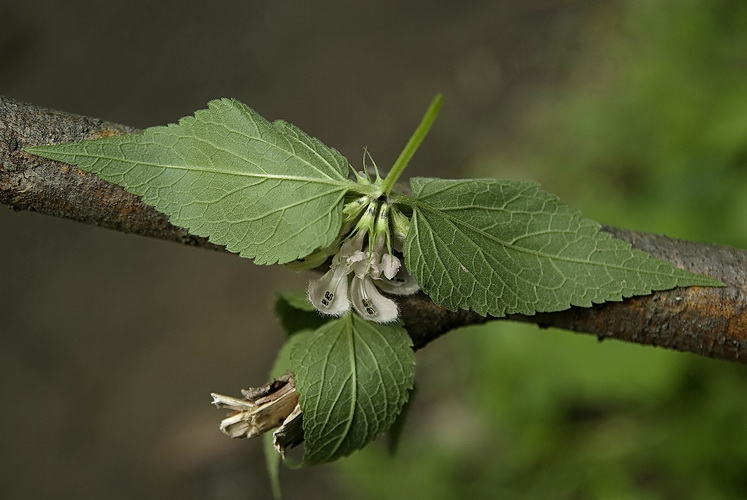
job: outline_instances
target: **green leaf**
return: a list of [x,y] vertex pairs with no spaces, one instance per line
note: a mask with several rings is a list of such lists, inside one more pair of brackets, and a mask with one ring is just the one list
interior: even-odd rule
[[536,183],[495,180],[446,180],[414,177],[411,181],[413,197],[403,201],[413,207],[411,227],[404,248],[406,266],[424,291],[437,303],[449,309],[471,309],[481,314],[500,316],[513,313],[529,314],[567,309],[571,305],[588,307],[594,304],[681,286],[719,286],[720,282],[681,270],[638,250],[600,230],[600,225],[559,202],[556,197],[542,191]]
[[[279,466],[282,458],[275,448],[273,442],[274,436],[272,432],[266,432],[262,436],[266,467],[271,486],[272,493],[275,500],[279,500],[282,496],[279,476],[280,474]],[[269,375],[270,379],[274,379],[292,370],[290,358],[291,353],[297,343],[300,343],[304,337],[311,334],[313,330],[303,330],[288,339],[282,346],[270,371]]]
[[178,125],[148,128],[142,133],[60,145],[28,148],[26,152],[78,166],[141,196],[143,200],[169,216],[172,222],[246,257],[254,258],[258,264],[286,263],[307,255],[316,249],[329,245],[340,230],[344,194],[355,184],[347,178],[349,164],[343,156],[290,124],[280,121],[270,123],[245,105],[231,99],[210,101],[208,109],[197,111],[193,117],[182,118]]
[[400,443],[412,406],[417,395],[418,389],[415,384],[409,394],[409,397],[402,410],[397,417],[387,434],[387,448],[389,455],[394,456],[398,452]]
[[278,299],[286,303],[290,307],[297,310],[307,312],[316,312],[316,309],[308,298],[308,293],[307,289],[302,289],[298,290],[277,292]]
[[262,435],[262,443],[266,469],[270,483],[272,495],[274,500],[280,500],[282,497],[282,490],[280,482],[280,467],[281,457],[279,453],[275,450],[273,440],[274,437],[272,432],[267,432]]
[[364,446],[389,429],[407,400],[414,380],[414,354],[411,341],[404,328],[395,324],[379,324],[365,321],[356,315],[348,314],[321,327],[293,350],[291,360],[303,417],[305,442],[304,465],[312,465],[328,462],[347,455]]
[[291,335],[301,330],[308,329],[315,329],[321,326],[329,320],[329,318],[322,316],[311,303],[308,299],[307,294],[307,289],[287,292],[279,292],[275,303],[274,310],[287,334]]

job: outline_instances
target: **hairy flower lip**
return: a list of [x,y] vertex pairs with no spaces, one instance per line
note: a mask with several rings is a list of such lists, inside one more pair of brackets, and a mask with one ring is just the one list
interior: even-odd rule
[[398,318],[399,312],[398,306],[393,300],[386,297],[380,293],[373,280],[369,275],[362,279],[354,277],[351,284],[350,289],[351,300],[354,308],[359,315],[367,320],[382,323],[388,323],[394,321]]
[[380,263],[380,270],[384,275],[386,279],[391,280],[396,276],[401,267],[401,263],[399,259],[392,254],[388,253],[382,256]]
[[325,314],[332,316],[340,316],[350,309],[350,301],[348,297],[348,283],[346,266],[342,265],[334,266],[320,278],[309,283],[308,292],[309,299],[317,310]]
[[419,291],[420,287],[412,276],[408,272],[402,265],[394,277],[390,279],[385,277],[375,280],[376,286],[385,293],[402,296],[411,295]]

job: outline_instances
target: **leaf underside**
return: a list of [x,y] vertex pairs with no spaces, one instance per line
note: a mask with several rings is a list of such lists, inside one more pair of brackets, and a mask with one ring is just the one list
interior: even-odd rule
[[313,465],[328,462],[347,455],[364,446],[388,429],[399,414],[413,385],[414,367],[414,354],[410,338],[404,328],[395,324],[381,324],[368,322],[355,315],[350,314],[342,318],[332,321],[321,327],[295,348],[291,356],[292,365],[304,420],[304,465]]
[[470,309],[484,315],[501,316],[514,313],[529,314],[562,310],[572,306],[584,306],[681,286],[719,286],[720,282],[673,267],[670,263],[655,258],[600,230],[600,224],[581,216],[579,212],[559,202],[555,196],[542,191],[537,183],[494,180],[447,180],[415,177],[411,182],[414,196],[407,201],[413,208],[412,224],[404,249],[407,267],[425,292],[437,303],[451,310]]
[[240,102],[230,99],[221,99],[209,102],[209,107],[168,126],[148,128],[142,133],[67,144],[29,148],[30,153],[78,166],[141,196],[144,201],[169,216],[171,222],[243,256],[254,258],[258,264],[285,263],[304,256],[331,243],[341,226],[343,197],[353,182],[347,179],[349,164],[340,153],[283,121],[269,122]]

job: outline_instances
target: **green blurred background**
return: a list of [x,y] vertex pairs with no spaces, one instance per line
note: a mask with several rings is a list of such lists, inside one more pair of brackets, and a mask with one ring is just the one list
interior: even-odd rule
[[[412,175],[485,176],[534,180],[601,223],[747,248],[747,3],[741,1],[669,0],[586,1],[552,0],[451,2],[325,1],[114,2],[89,0],[0,2],[0,94],[41,105],[141,127],[169,123],[221,96],[237,97],[269,118],[284,118],[339,149],[357,165],[366,145],[380,167],[392,163],[435,92],[443,92],[447,101],[434,129],[412,163]],[[238,393],[238,389],[262,382],[283,336],[270,310],[274,291],[302,286],[310,276],[257,266],[236,257],[187,248],[33,214],[0,212],[0,498],[110,498],[248,499],[269,497],[259,441],[230,441],[216,430],[223,412],[211,408],[209,392]],[[498,322],[451,333],[418,353],[418,391],[396,456],[390,457],[382,441],[334,465],[282,473],[286,499],[491,498],[747,498],[747,372],[744,367],[683,354],[525,325]]]

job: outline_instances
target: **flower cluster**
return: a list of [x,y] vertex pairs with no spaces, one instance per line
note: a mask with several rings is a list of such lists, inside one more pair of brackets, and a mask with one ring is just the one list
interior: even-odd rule
[[[382,202],[363,196],[346,204],[344,213],[346,219],[341,236],[333,246],[337,252],[333,257],[330,270],[320,278],[309,283],[308,294],[311,302],[321,313],[332,316],[341,316],[352,308],[366,320],[384,323],[396,320],[399,313],[397,304],[380,292],[397,295],[409,295],[419,290],[419,286],[407,272],[399,258],[393,253],[393,249],[400,249],[404,239],[409,221],[397,208],[386,202]],[[323,252],[325,258],[333,252]]]

